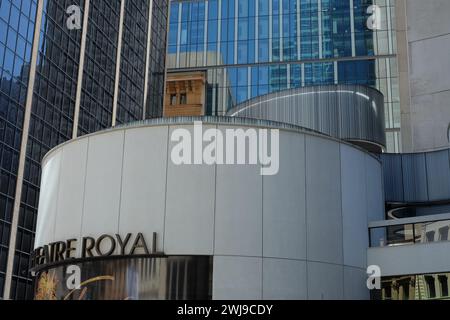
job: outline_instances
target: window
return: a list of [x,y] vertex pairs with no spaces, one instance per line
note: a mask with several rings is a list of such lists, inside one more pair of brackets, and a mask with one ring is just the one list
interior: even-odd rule
[[176,105],[177,103],[177,95],[175,94],[171,94],[170,97],[170,105]]
[[448,241],[448,239],[449,227],[447,226],[445,227],[443,227],[439,229],[439,240],[442,241]]
[[435,298],[436,296],[435,281],[433,276],[425,276],[425,280],[426,282],[429,295],[429,298]]
[[187,104],[187,95],[184,93],[180,95],[180,104],[185,105],[183,104]]
[[429,242],[434,242],[435,231],[428,231],[430,232],[426,232],[426,241]]
[[383,300],[392,300],[392,291],[391,284],[390,284],[383,286],[383,292],[382,297],[383,295]]
[[[409,283],[405,283],[401,286],[401,299],[404,300],[410,300],[409,297],[409,292],[410,288]],[[409,278],[408,281],[409,282]]]
[[449,295],[448,286],[448,280],[447,276],[443,275],[439,275],[438,277],[440,288],[441,293],[441,297],[446,297]]

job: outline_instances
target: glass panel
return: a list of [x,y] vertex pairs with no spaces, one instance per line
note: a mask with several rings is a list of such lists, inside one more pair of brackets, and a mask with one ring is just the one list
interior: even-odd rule
[[189,257],[178,256],[180,257],[156,257],[95,260],[73,264],[81,269],[81,288],[77,290],[69,290],[66,286],[68,278],[73,273],[67,274],[67,265],[53,268],[39,274],[36,281],[36,287],[35,300],[60,300],[64,299],[71,300],[206,300],[212,298],[212,258],[204,256]]

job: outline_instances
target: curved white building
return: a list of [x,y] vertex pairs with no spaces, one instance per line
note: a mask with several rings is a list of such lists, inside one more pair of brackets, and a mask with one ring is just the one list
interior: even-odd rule
[[[51,297],[106,299],[134,298],[139,299],[202,298],[225,299],[368,299],[369,293],[366,284],[367,250],[369,246],[368,223],[384,219],[384,206],[381,162],[366,151],[342,141],[294,126],[261,120],[207,117],[197,118],[158,119],[94,134],[64,144],[51,151],[44,160],[36,243],[35,270],[38,274],[37,293],[47,299],[48,292],[39,291],[39,280],[60,278]],[[175,164],[173,154],[181,140],[174,141],[179,128],[191,133],[193,138],[199,133],[193,121],[202,121],[202,136],[209,129],[216,129],[215,142],[218,151],[220,131],[225,138],[227,130],[242,129],[245,133],[279,130],[279,169],[276,175],[262,175],[261,164],[205,164]],[[81,267],[82,281],[102,275],[102,280],[87,285],[84,293],[75,293],[64,287],[69,264]],[[275,140],[273,135],[268,146],[272,147]],[[258,148],[264,147],[259,139]]]

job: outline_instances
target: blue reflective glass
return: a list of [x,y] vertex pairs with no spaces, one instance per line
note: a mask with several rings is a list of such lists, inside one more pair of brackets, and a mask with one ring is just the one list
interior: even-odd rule
[[[337,73],[335,73],[335,64],[331,62],[320,62],[321,58],[352,57],[354,46],[356,56],[373,55],[373,33],[364,26],[367,18],[366,8],[373,1],[365,0],[354,0],[354,19],[351,18],[350,0],[212,0],[208,1],[188,0],[174,4],[170,19],[169,44],[169,53],[176,54],[179,48],[180,67],[194,67],[248,64],[251,72],[244,75],[241,70],[229,68],[225,75],[219,76],[224,69],[211,69],[211,83],[208,91],[215,96],[207,98],[208,103],[214,103],[214,106],[207,106],[207,110],[221,109],[217,104],[228,105],[244,99],[271,92],[304,85],[327,84],[350,81],[359,83],[364,75],[370,78],[364,81],[373,83],[376,77],[374,64],[366,61],[355,74],[348,73],[345,65],[337,63]],[[247,90],[236,83],[238,72],[240,81],[247,80]],[[355,41],[352,46],[351,20],[355,22]],[[275,63],[261,69],[254,63]],[[212,100],[228,96],[224,92],[229,94],[230,99],[222,102]],[[179,7],[181,7],[181,22],[177,20]],[[205,47],[207,60],[203,62],[203,51]],[[307,60],[320,60],[314,64]],[[289,61],[298,63],[288,65]]]

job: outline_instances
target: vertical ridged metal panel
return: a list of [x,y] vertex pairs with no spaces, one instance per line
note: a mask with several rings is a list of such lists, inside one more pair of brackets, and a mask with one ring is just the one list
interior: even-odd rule
[[404,202],[424,202],[428,201],[428,193],[426,169],[426,162],[424,154],[407,154],[402,156],[402,172],[403,176],[404,198]]
[[382,160],[384,176],[385,198],[387,202],[404,202],[403,182],[402,165],[401,156],[397,155],[386,154],[382,156]]
[[385,192],[386,201],[393,203],[424,203],[450,200],[450,150],[447,149],[438,151],[413,154],[385,154],[381,155],[384,170]]
[[439,152],[435,152],[426,154],[427,166],[427,173],[429,193],[429,201],[436,201],[444,199],[450,199],[450,173],[449,158],[449,154],[448,150]]
[[386,145],[383,95],[378,91],[372,88],[360,85],[328,85],[326,86],[316,86],[292,89],[261,96],[247,101],[230,110],[227,115],[235,117],[241,117],[277,121],[296,125],[311,129],[337,138],[355,142],[362,142],[372,146],[376,149],[380,149]]

